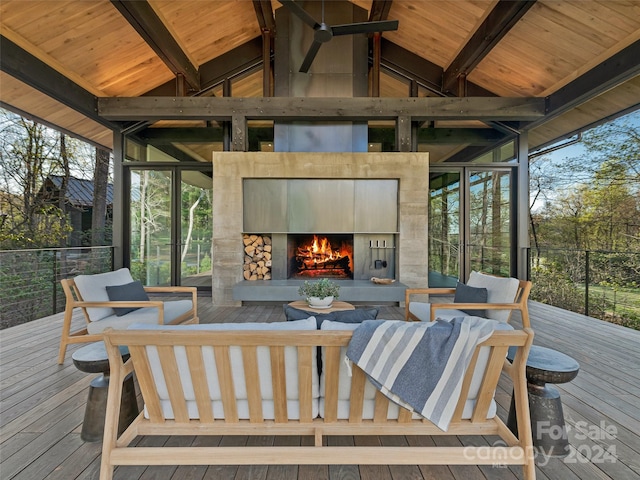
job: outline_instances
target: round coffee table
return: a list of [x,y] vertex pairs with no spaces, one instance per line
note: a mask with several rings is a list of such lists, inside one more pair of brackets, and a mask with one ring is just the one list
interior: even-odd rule
[[313,307],[309,306],[306,301],[300,300],[302,301],[295,301],[288,304],[291,307],[298,309],[320,314],[324,313],[328,313],[338,311],[355,310],[355,306],[347,302],[339,301],[334,301],[329,308],[321,308]]
[[[558,389],[548,383],[557,384],[571,382],[577,375],[580,367],[577,361],[570,356],[549,348],[533,345],[530,350],[526,365],[527,386],[533,442],[534,446],[547,456],[565,456],[569,453],[568,446],[568,441],[560,395]],[[513,433],[517,435],[517,422],[515,410],[515,402],[512,395],[512,400],[508,418],[507,425]],[[515,350],[512,346],[506,358],[513,361],[515,354]]]
[[[106,412],[107,397],[109,385],[109,360],[103,341],[92,343],[77,350],[72,355],[73,363],[79,370],[88,373],[101,373],[91,381],[81,433],[82,440],[89,442],[101,441],[103,437]],[[122,433],[137,416],[139,412],[132,374],[129,374],[124,380],[122,393],[118,434]],[[130,357],[127,347],[120,347],[122,357],[125,361]]]

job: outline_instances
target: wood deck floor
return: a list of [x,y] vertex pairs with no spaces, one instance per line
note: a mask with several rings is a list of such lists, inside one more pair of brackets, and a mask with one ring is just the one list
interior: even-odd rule
[[[572,448],[569,456],[564,458],[537,457],[537,479],[581,479],[640,479],[640,332],[537,303],[531,303],[530,311],[536,335],[535,344],[560,350],[574,357],[582,365],[578,377],[569,384],[559,385]],[[64,364],[59,366],[56,362],[62,316],[58,315],[0,331],[0,480],[46,480],[98,479],[101,443],[84,443],[80,437],[88,386],[93,375],[80,372],[72,364],[70,351]],[[115,479],[149,480],[274,479],[334,480],[339,479],[435,479],[504,480],[521,478],[520,468],[421,466],[255,466],[194,467],[118,467]],[[210,298],[203,297],[198,304],[202,323],[284,320],[281,306],[213,307]],[[205,445],[270,444],[291,445],[310,440],[297,437],[179,437],[138,439],[139,445]],[[328,439],[333,444],[349,443],[398,445],[432,442],[431,438],[391,437],[338,437]],[[505,418],[511,392],[502,384],[496,396],[500,417]],[[438,437],[433,440],[439,445],[469,444],[474,440],[462,437]],[[395,319],[402,318],[401,308],[384,306],[378,318]],[[489,437],[484,440],[490,444],[496,439]]]

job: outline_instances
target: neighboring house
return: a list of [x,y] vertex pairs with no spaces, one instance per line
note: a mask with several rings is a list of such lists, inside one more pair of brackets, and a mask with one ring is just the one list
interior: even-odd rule
[[[64,201],[62,205],[73,229],[69,236],[68,245],[73,246],[82,246],[83,240],[83,233],[90,230],[92,225],[93,200],[94,186],[93,181],[70,177],[64,193]],[[45,181],[37,196],[43,199],[45,204],[61,206],[60,200],[64,177],[50,174]],[[113,202],[113,184],[107,184],[107,223],[111,223]]]

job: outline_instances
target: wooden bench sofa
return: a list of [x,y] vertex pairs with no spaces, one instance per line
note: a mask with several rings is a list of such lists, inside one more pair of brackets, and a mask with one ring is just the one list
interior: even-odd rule
[[[457,407],[448,431],[444,432],[427,420],[391,402],[372,386],[357,366],[349,376],[344,354],[355,326],[325,321],[321,330],[316,330],[315,319],[265,324],[224,324],[163,327],[144,326],[126,331],[107,330],[104,337],[111,365],[111,371],[100,479],[110,480],[116,465],[369,464],[483,464],[522,465],[525,479],[535,479],[535,471],[524,364],[534,335],[531,330],[496,331],[476,349],[465,377],[459,398],[451,398]],[[315,446],[211,447],[143,447],[129,446],[137,435],[294,435],[313,437]],[[499,435],[503,441],[500,445],[441,447],[327,446],[325,436],[352,436],[356,435]],[[117,435],[122,381],[130,372],[135,372],[145,404],[144,411],[121,435]],[[502,371],[513,381],[519,433],[517,438],[495,413],[494,393]],[[132,357],[124,364],[117,346],[127,346]],[[517,348],[514,363],[505,360],[509,346]],[[317,346],[321,347],[322,373],[317,373]]]

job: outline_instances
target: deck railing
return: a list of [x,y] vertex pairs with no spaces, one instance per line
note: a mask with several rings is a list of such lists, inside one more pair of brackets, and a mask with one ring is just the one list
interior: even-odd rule
[[23,323],[59,312],[64,309],[64,294],[60,285],[61,279],[78,275],[105,272],[113,269],[113,247],[109,246],[95,247],[61,248],[45,249],[9,250],[0,251],[0,329]]
[[640,252],[600,251],[542,248],[536,249],[532,248],[530,252],[530,276],[533,283],[531,299],[596,318],[628,326],[640,330]]

